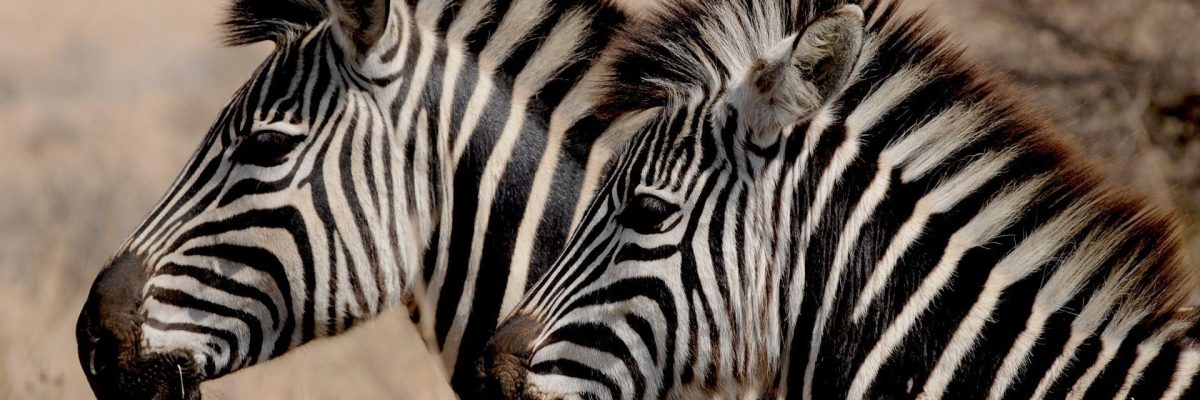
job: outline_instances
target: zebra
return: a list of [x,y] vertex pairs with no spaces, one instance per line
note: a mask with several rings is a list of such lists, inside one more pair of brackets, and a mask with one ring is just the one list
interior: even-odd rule
[[900,1],[715,0],[710,2],[675,1],[615,39],[618,51],[602,108],[641,120],[558,259],[499,328],[475,368],[494,397],[616,399],[671,398],[921,399],[1200,398],[1200,312],[1186,305],[1196,272],[1184,262],[1172,217],[1107,182],[998,77],[971,60],[926,18],[899,11]]
[[461,393],[475,391],[473,363],[498,323],[554,258],[600,177],[609,156],[601,136],[621,130],[621,120],[591,112],[605,66],[601,61],[613,31],[629,19],[625,12],[610,2],[527,0],[336,0],[234,0],[225,25],[229,45],[272,41],[276,48],[226,106],[166,194],[95,279],[79,317],[76,332],[80,362],[94,393],[101,398],[199,398],[198,384],[271,359],[314,339],[336,335],[397,306],[406,306],[429,348],[440,357],[454,388]]

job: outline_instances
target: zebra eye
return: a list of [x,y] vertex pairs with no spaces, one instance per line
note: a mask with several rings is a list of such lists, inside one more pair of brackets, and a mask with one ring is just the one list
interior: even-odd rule
[[232,160],[239,163],[260,166],[273,166],[282,163],[286,157],[299,144],[304,140],[304,135],[292,135],[273,130],[260,130],[244,138],[235,150],[232,156]]
[[679,211],[680,207],[657,196],[646,194],[640,194],[635,196],[626,203],[620,213],[616,218],[618,223],[641,234],[647,234],[665,231],[670,228],[661,226],[665,221]]

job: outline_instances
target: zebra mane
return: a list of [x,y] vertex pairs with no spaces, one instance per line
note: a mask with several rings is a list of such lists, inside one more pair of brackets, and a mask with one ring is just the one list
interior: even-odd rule
[[907,67],[928,72],[927,79],[954,88],[942,101],[962,101],[961,95],[988,106],[980,110],[979,121],[991,121],[993,146],[1009,146],[1046,163],[1057,186],[1072,190],[1043,193],[1066,202],[1094,203],[1100,219],[1111,221],[1107,226],[1093,226],[1129,239],[1126,245],[1139,257],[1138,267],[1122,271],[1129,282],[1125,294],[1168,307],[1182,305],[1200,277],[1185,255],[1174,213],[1154,207],[1144,198],[1107,181],[1095,166],[1019,93],[1012,90],[1002,79],[963,55],[962,47],[952,44],[948,35],[922,14],[900,15],[900,0],[667,0],[662,9],[620,33],[604,97],[599,106],[601,114],[620,115],[667,105],[680,93],[695,89],[714,94],[747,70],[757,58],[781,40],[804,29],[815,18],[850,3],[862,5],[866,18],[867,42],[863,57],[867,60],[855,85],[865,88],[877,86],[889,75]]
[[233,47],[265,41],[281,42],[309,31],[327,17],[328,9],[323,0],[233,0],[227,11],[226,17],[222,25],[224,29],[224,42]]
[[620,33],[606,104],[614,113],[654,107],[665,102],[671,93],[684,88],[711,89],[714,83],[728,81],[733,73],[744,71],[758,58],[788,36],[796,32],[817,16],[833,11],[846,4],[861,4],[863,0],[666,0],[643,21],[629,27]]

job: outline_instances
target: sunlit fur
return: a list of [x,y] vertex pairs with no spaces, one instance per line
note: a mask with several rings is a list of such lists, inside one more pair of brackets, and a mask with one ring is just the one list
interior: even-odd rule
[[[590,116],[602,67],[596,61],[625,17],[609,5],[592,1],[488,0],[394,2],[381,39],[364,52],[321,1],[238,1],[234,3],[227,26],[232,45],[274,40],[276,49],[228,104],[169,191],[118,253],[140,256],[150,271],[140,303],[142,353],[186,350],[207,380],[271,359],[313,339],[337,334],[396,305],[407,304],[433,352],[438,353],[457,388],[473,388],[471,368],[455,368],[461,359],[473,361],[493,329],[555,256],[605,162],[591,148],[610,123]],[[246,143],[266,130],[298,138],[299,144],[277,160],[246,162]]]
[[[651,121],[635,135],[556,263],[520,304],[517,312],[545,325],[532,345],[524,392],[534,398],[922,398],[1193,398],[1199,393],[1200,329],[1197,312],[1181,308],[1193,285],[1192,270],[1183,263],[1171,218],[1105,183],[1000,81],[966,59],[920,17],[901,16],[894,1],[864,3],[866,38],[849,78],[817,108],[776,131],[757,131],[766,101],[747,101],[753,65],[783,41],[842,6],[839,1],[722,1],[680,2],[618,39],[624,52],[611,82],[610,113],[646,113]],[[663,216],[641,206],[650,195],[679,207],[679,212]]]

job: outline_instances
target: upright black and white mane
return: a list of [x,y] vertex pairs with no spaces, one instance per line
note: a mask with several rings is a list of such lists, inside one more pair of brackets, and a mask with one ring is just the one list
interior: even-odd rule
[[323,0],[284,0],[267,2],[258,0],[235,0],[230,4],[223,22],[224,40],[228,45],[237,46],[266,41],[280,42],[301,36],[325,20],[328,15],[328,8]]
[[[1177,215],[1107,180],[1097,166],[1031,102],[1002,76],[966,56],[960,45],[926,15],[901,11],[903,0],[838,0],[786,1],[732,0],[713,1],[667,0],[648,20],[627,26],[619,39],[603,110],[613,116],[667,105],[673,97],[692,90],[720,94],[741,79],[755,60],[770,54],[773,45],[804,29],[808,22],[848,4],[860,5],[864,9],[868,39],[854,74],[841,96],[842,108],[852,107],[898,73],[924,72],[913,77],[923,86],[903,103],[930,114],[969,102],[988,106],[972,109],[991,130],[983,141],[972,144],[984,148],[1009,147],[1034,154],[1039,162],[1029,168],[1056,172],[1061,181],[1055,185],[1075,195],[1096,200],[1113,221],[1126,221],[1120,228],[1132,238],[1144,238],[1146,270],[1137,273],[1156,293],[1167,311],[1183,306],[1198,278],[1184,258]],[[893,130],[899,134],[929,121],[919,116],[905,120]]]

